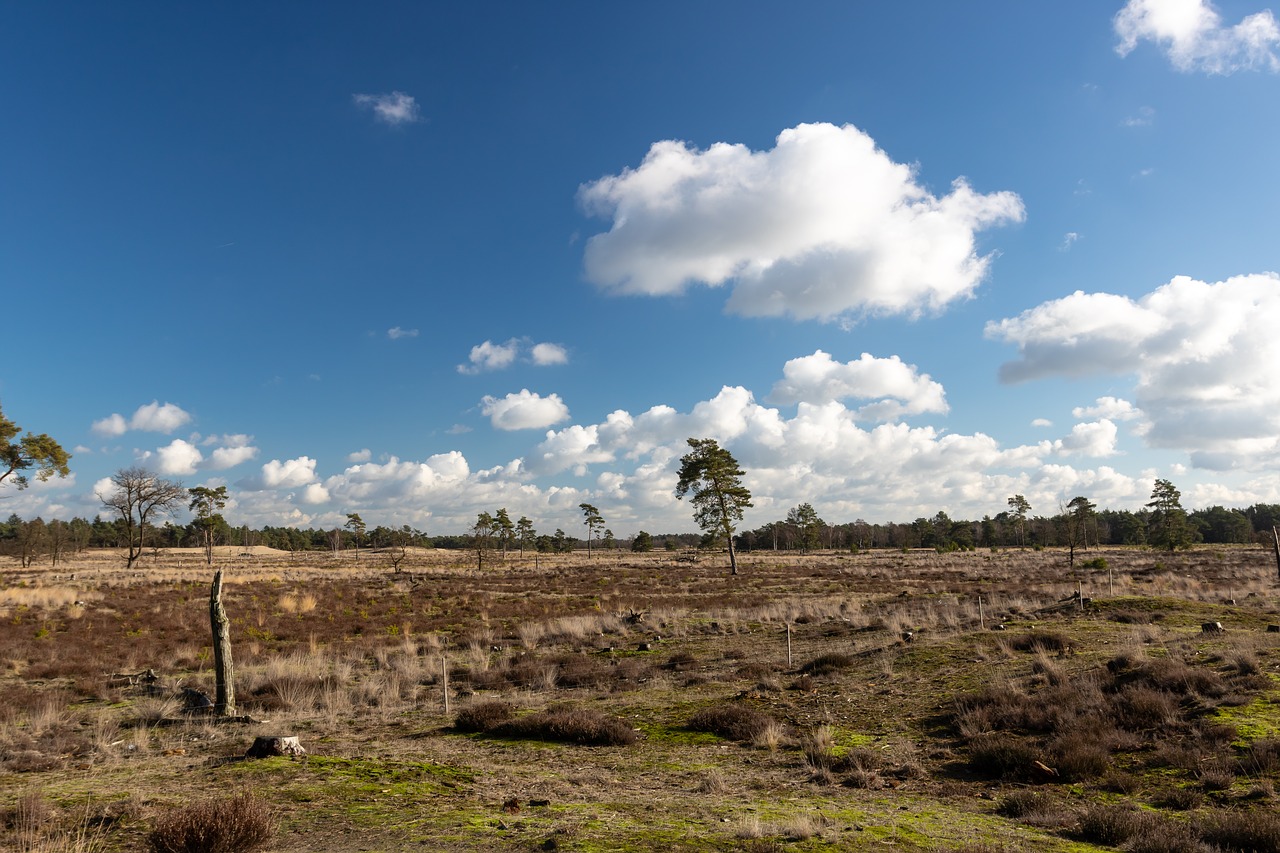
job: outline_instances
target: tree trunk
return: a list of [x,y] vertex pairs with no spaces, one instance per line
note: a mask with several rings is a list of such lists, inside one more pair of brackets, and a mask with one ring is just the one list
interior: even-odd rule
[[229,633],[229,621],[222,603],[222,569],[215,571],[210,598],[210,617],[212,634],[216,684],[215,713],[232,716],[236,713],[234,686],[234,670]]
[[730,533],[727,538],[729,555],[731,564],[731,575],[734,576],[738,575],[738,571],[736,561],[736,555],[734,550],[732,533]]
[[276,756],[301,757],[306,755],[306,750],[302,747],[298,736],[278,735],[276,736],[258,736],[245,755],[249,758],[264,758]]

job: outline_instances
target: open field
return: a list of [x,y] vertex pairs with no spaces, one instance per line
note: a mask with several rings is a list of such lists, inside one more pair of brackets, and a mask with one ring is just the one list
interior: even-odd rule
[[[377,554],[220,553],[235,653],[238,705],[253,722],[219,722],[181,710],[181,687],[212,691],[208,590],[211,572],[195,551],[158,554],[127,572],[119,555],[95,552],[54,568],[0,565],[0,849],[43,850],[143,850],[154,827],[189,803],[251,793],[276,820],[269,850],[752,850],[883,849],[944,851],[1277,849],[1276,785],[1280,780],[1280,632],[1275,560],[1266,549],[1240,547],[1185,551],[1089,550],[1108,565],[1070,572],[1063,552],[745,554],[733,579],[718,557],[612,553],[508,558],[476,571],[473,553],[414,552],[396,575]],[[256,735],[296,734],[310,753],[305,759],[238,760]],[[152,685],[111,677],[149,669],[160,679]],[[1221,621],[1225,633],[1205,633],[1201,624]]]

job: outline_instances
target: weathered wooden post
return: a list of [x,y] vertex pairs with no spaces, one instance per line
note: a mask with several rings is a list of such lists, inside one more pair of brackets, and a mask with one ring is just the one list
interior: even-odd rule
[[792,648],[792,631],[791,624],[789,621],[786,625],[787,664],[788,669],[791,669],[793,665]]
[[448,668],[448,661],[447,654],[442,654],[441,662],[442,664],[442,676],[443,698],[444,712],[446,716],[450,714],[449,679]]
[[983,605],[982,596],[978,595],[977,599],[979,615],[980,630],[985,630],[985,619]]
[[1280,529],[1273,526],[1273,541],[1277,565],[1278,575],[1280,575]]
[[216,693],[214,707],[215,713],[231,716],[236,715],[236,706],[234,688],[234,669],[229,632],[229,621],[222,603],[222,569],[215,572],[210,595],[210,615],[214,660]]

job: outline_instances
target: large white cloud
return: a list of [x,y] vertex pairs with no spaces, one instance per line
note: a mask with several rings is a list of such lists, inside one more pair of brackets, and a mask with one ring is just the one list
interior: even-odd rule
[[261,472],[261,487],[266,488],[297,488],[316,481],[316,460],[306,456],[284,461],[274,459],[263,465]]
[[541,429],[566,420],[569,416],[568,408],[560,397],[554,393],[545,397],[523,388],[519,393],[510,393],[501,399],[486,395],[481,402],[482,413],[490,419],[494,428],[503,430]]
[[1123,57],[1135,49],[1139,41],[1151,41],[1160,45],[1176,68],[1183,71],[1203,71],[1215,74],[1229,74],[1238,70],[1266,69],[1272,71],[1280,70],[1280,27],[1270,9],[1249,15],[1233,26],[1224,26],[1220,15],[1209,0],[1130,0],[1114,19],[1115,30],[1120,39],[1116,49]]
[[1270,273],[1240,276],[1212,284],[1181,276],[1137,300],[1115,295],[1075,293],[987,326],[986,335],[1018,345],[1019,359],[1001,366],[1002,379],[1015,382],[1057,375],[1080,376],[1101,372],[1136,375],[1135,401],[1148,421],[1142,433],[1149,446],[1187,450],[1194,466],[1213,469],[1275,465],[1280,443],[1280,373],[1274,368],[1280,361],[1280,276]]
[[877,358],[864,352],[858,360],[843,363],[835,360],[826,352],[817,349],[814,354],[787,361],[783,368],[784,378],[775,384],[769,398],[773,402],[784,405],[799,402],[820,403],[833,400],[868,399],[876,401],[858,409],[858,417],[876,420],[890,420],[905,416],[926,413],[946,413],[948,408],[943,387],[927,375],[918,374],[916,366],[906,364],[896,356]]
[[178,406],[167,402],[163,404],[153,401],[152,403],[141,406],[134,414],[130,421],[131,429],[168,433],[190,422],[192,416]]
[[160,473],[171,475],[188,475],[194,473],[204,458],[200,450],[188,442],[181,439],[176,439],[168,445],[160,448],[156,452],[158,459],[158,466]]
[[1014,192],[977,193],[962,179],[955,180],[950,192],[938,198],[919,182],[912,167],[894,162],[866,133],[851,125],[805,124],[782,131],[772,151],[753,151],[740,144],[718,143],[703,151],[677,141],[655,142],[639,167],[583,185],[578,196],[587,212],[612,220],[610,231],[590,238],[585,255],[586,274],[593,282],[614,293],[658,295],[678,293],[692,283],[734,286],[727,307],[738,314],[827,320],[866,312],[915,315],[969,295],[985,275],[991,257],[977,254],[975,232],[990,226],[1023,219],[1023,204]]
[[178,406],[167,402],[161,405],[157,400],[151,403],[140,406],[128,420],[118,413],[114,413],[93,423],[91,428],[97,434],[110,437],[120,436],[130,429],[135,430],[170,433],[191,421],[191,415]]

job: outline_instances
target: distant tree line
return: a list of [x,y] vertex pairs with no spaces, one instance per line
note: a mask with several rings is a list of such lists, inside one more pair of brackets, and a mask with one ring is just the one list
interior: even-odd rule
[[[14,513],[0,524],[0,554],[17,558],[24,567],[46,558],[53,564],[90,547],[128,549],[130,565],[145,552],[182,547],[202,547],[211,562],[213,546],[264,546],[285,551],[337,551],[366,548],[402,554],[408,546],[476,551],[483,566],[486,552],[566,553],[585,547],[603,551],[706,548],[723,549],[728,544],[723,525],[716,517],[703,526],[705,533],[652,534],[641,529],[632,539],[617,539],[595,506],[581,504],[588,536],[584,541],[557,529],[551,534],[539,534],[527,516],[513,522],[506,508],[478,514],[476,525],[466,533],[431,536],[407,525],[368,527],[358,513],[346,514],[346,524],[325,529],[308,528],[231,526],[220,513],[227,498],[225,487],[188,489],[139,469],[123,469],[112,479],[117,488],[101,498],[116,517],[62,520],[24,519]],[[1143,546],[1171,550],[1195,543],[1242,544],[1271,541],[1272,529],[1280,526],[1280,504],[1255,504],[1243,509],[1213,506],[1188,512],[1181,508],[1179,491],[1168,480],[1157,480],[1149,503],[1140,510],[1098,510],[1085,496],[1078,496],[1049,513],[1037,513],[1023,495],[1010,496],[1001,510],[977,519],[953,519],[944,511],[909,522],[869,523],[863,520],[834,524],[824,521],[809,502],[796,505],[784,518],[752,529],[733,532],[731,543],[739,551],[779,550],[792,551],[926,548],[947,551],[1005,547],[1067,547],[1071,552],[1098,546]],[[137,515],[135,498],[159,495],[166,500],[153,515]],[[177,524],[165,517],[184,505],[195,515],[188,524]],[[705,442],[695,442],[689,458],[700,460],[706,452]]]
[[953,519],[944,511],[909,522],[873,524],[860,519],[844,524],[829,524],[816,516],[807,504],[792,510],[786,518],[737,534],[737,546],[744,551],[774,550],[803,551],[816,549],[843,550],[926,548],[947,551],[995,547],[1148,546],[1166,550],[1195,543],[1216,544],[1270,543],[1273,527],[1280,527],[1280,504],[1256,504],[1243,509],[1214,506],[1184,513],[1181,530],[1169,529],[1177,517],[1175,508],[1150,507],[1139,510],[1099,510],[1082,517],[1065,509],[1050,515],[1030,514],[1020,520],[1014,511],[1006,510],[977,519]]

